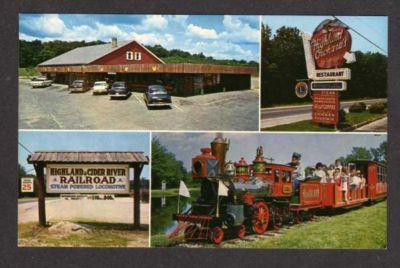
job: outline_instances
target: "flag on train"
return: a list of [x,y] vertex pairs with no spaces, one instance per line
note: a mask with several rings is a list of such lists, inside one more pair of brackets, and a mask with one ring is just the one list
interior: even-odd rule
[[182,180],[180,181],[179,194],[180,196],[189,197],[190,197],[190,193],[187,187],[183,181]]
[[228,189],[220,179],[219,181],[218,192],[218,196],[228,196]]

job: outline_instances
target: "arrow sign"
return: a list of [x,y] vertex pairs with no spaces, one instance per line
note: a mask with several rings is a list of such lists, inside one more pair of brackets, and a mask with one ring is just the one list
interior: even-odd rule
[[343,57],[346,61],[347,64],[348,62],[348,64],[356,62],[356,58],[355,53],[351,52],[346,52]]

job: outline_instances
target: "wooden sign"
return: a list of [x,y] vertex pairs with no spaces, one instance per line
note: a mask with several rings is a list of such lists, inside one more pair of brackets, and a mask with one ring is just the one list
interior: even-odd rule
[[28,193],[33,193],[34,191],[34,179],[29,177],[27,178],[21,178],[21,192]]
[[122,164],[47,164],[46,169],[46,189],[48,193],[94,193],[117,194],[129,194],[129,169],[128,165]]
[[348,68],[339,68],[335,69],[323,69],[313,70],[313,74],[312,76],[314,80],[350,80],[351,78],[351,70]]
[[322,69],[333,68],[337,68],[341,67],[346,62],[344,57],[345,53],[350,51],[352,42],[350,34],[345,25],[344,25],[337,21],[333,20],[326,20],[319,25],[315,30],[312,36],[310,41],[311,47],[311,51],[317,66]]
[[339,98],[339,91],[314,91],[313,94],[312,117],[312,121],[316,123],[320,123],[336,125],[339,121],[339,111],[340,107]]

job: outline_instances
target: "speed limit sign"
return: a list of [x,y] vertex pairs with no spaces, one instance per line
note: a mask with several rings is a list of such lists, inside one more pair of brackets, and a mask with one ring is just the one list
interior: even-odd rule
[[34,192],[34,179],[32,178],[21,178],[21,192],[27,192],[31,193]]

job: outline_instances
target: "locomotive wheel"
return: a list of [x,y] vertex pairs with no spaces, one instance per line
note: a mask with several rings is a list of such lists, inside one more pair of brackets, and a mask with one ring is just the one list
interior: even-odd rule
[[196,239],[199,233],[199,228],[195,225],[190,225],[186,227],[184,231],[184,237],[186,241]]
[[241,225],[237,227],[237,237],[241,239],[243,239],[245,237],[246,231],[245,225]]
[[211,229],[210,237],[211,241],[215,244],[218,245],[223,241],[224,233],[222,228],[220,227],[215,227]]
[[252,223],[253,231],[258,234],[262,234],[267,230],[269,221],[269,211],[268,207],[265,202],[261,201],[260,201],[255,204],[255,212],[253,216]]

